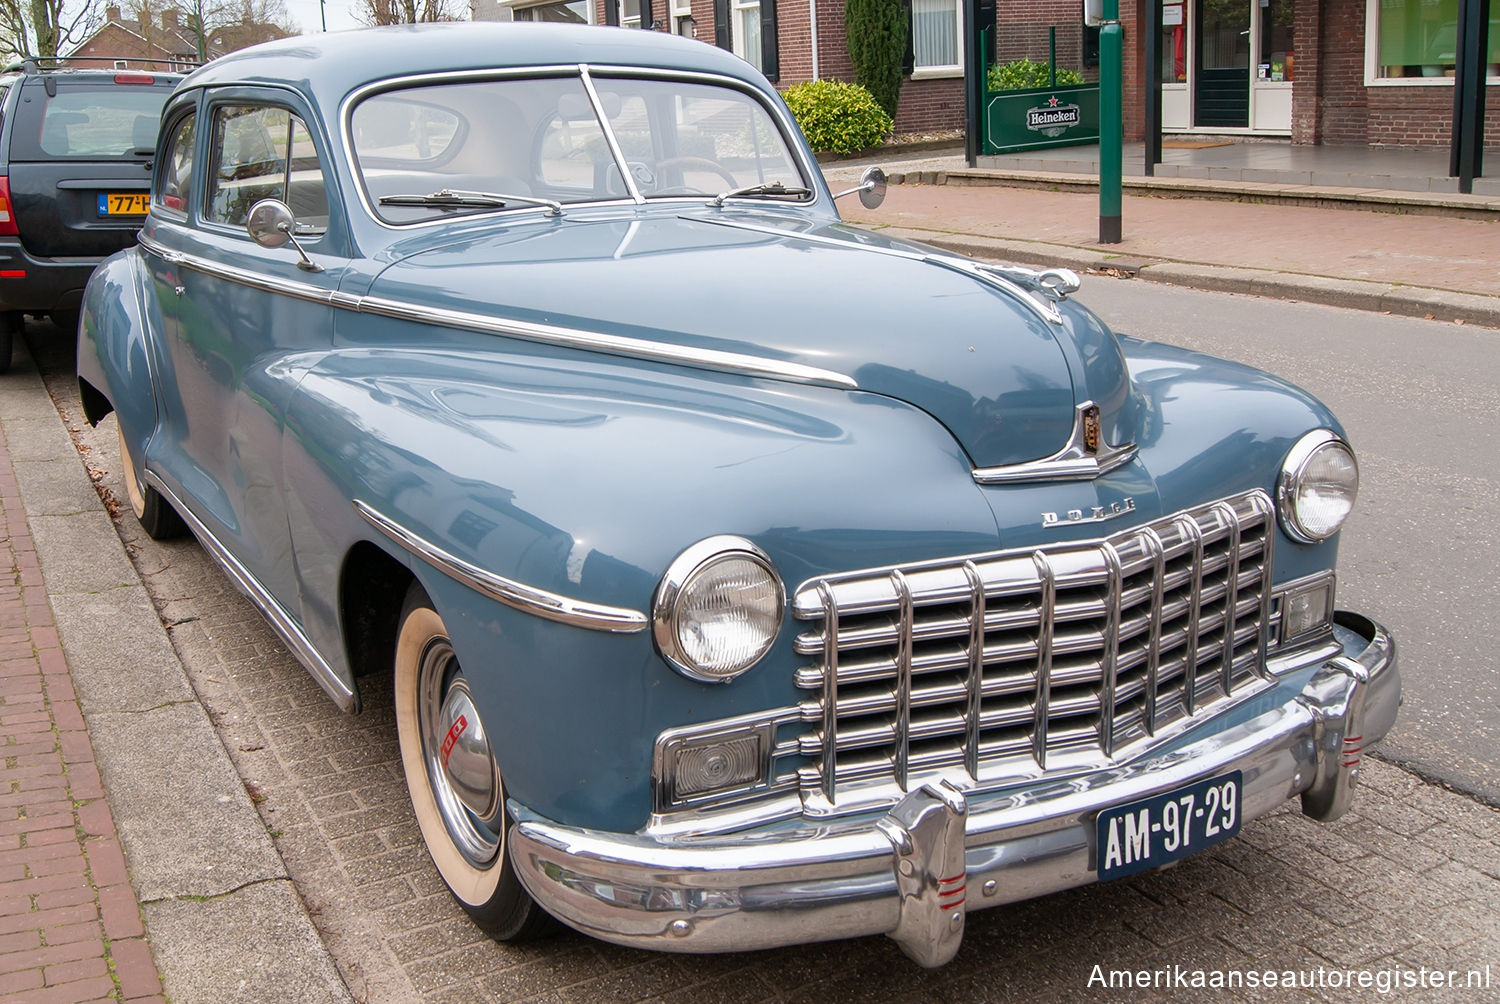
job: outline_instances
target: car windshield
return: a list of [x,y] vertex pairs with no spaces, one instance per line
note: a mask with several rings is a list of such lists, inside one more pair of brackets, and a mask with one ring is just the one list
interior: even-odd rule
[[632,189],[646,199],[722,196],[778,200],[809,198],[809,186],[771,112],[752,95],[734,88],[695,81],[609,77],[593,78],[604,123],[580,77],[558,77],[449,82],[382,92],[356,105],[350,120],[352,146],[368,199],[380,219],[393,224],[416,223],[458,215],[628,199]]

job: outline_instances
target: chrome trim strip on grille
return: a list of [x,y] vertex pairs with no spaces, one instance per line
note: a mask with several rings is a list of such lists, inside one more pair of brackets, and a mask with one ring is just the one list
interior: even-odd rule
[[[1191,717],[1197,711],[1197,681],[1196,656],[1198,645],[1200,621],[1196,615],[1188,620],[1188,640],[1185,648],[1183,698],[1186,714]],[[1202,570],[1204,551],[1203,533],[1196,520],[1181,519],[1180,524],[1187,528],[1193,546],[1193,560],[1189,610],[1201,610],[1202,584]]]
[[1114,756],[1114,725],[1122,597],[1121,593],[1123,581],[1122,563],[1118,553],[1112,544],[1105,542],[1102,549],[1107,570],[1107,617],[1104,632],[1104,653],[1102,657],[1101,712],[1100,724],[1102,748],[1106,757]]
[[1266,622],[1273,570],[1274,509],[1267,493],[1258,490],[1195,507],[1104,538],[841,573],[807,581],[795,592],[793,614],[809,624],[795,639],[794,650],[817,660],[797,670],[795,684],[821,698],[805,705],[801,721],[818,725],[796,739],[808,765],[798,771],[804,814],[814,817],[886,806],[920,785],[945,780],[969,790],[989,790],[1046,776],[1066,776],[1133,758],[1268,687]]
[[1142,528],[1142,538],[1152,562],[1152,590],[1147,654],[1145,728],[1148,735],[1155,737],[1159,688],[1159,676],[1165,581],[1165,544],[1153,527]]
[[833,738],[836,734],[839,660],[837,644],[839,616],[832,592],[827,583],[821,583],[818,590],[824,602],[825,622],[829,627],[823,664],[829,668],[825,678],[823,718],[824,737],[823,748],[823,780],[824,794],[829,802],[833,802],[837,763],[837,745]]
[[897,569],[890,574],[899,599],[899,611],[897,655],[896,754],[895,773],[897,782],[903,790],[908,790],[911,711],[912,654],[912,598],[910,589],[902,572]]
[[358,296],[294,281],[276,278],[173,251],[144,236],[139,239],[142,248],[163,261],[255,289],[375,316],[472,330],[576,349],[808,384],[857,389],[857,381],[845,375],[820,368],[744,354],[689,347],[549,325],[503,319],[470,312],[442,309],[378,297]]
[[971,777],[977,780],[979,773],[979,749],[981,734],[982,695],[984,657],[984,625],[987,619],[987,602],[983,581],[973,560],[965,560],[963,568],[971,590],[971,615],[968,674],[965,683],[967,694],[965,740],[965,768]]
[[352,504],[362,518],[394,542],[457,581],[499,602],[526,613],[579,628],[625,634],[643,631],[649,624],[647,616],[639,611],[585,602],[526,585],[480,568],[453,555],[400,525],[357,498]]
[[343,712],[357,711],[358,701],[355,692],[321,655],[293,618],[255,577],[155,473],[148,469],[144,473],[145,481],[166,499],[183,519],[196,537],[234,583],[262,613],[281,639]]
[[1042,551],[1037,551],[1033,556],[1041,581],[1039,606],[1040,618],[1038,633],[1034,722],[1033,727],[1033,757],[1041,768],[1046,769],[1046,747],[1050,700],[1054,628],[1056,579],[1050,564]]

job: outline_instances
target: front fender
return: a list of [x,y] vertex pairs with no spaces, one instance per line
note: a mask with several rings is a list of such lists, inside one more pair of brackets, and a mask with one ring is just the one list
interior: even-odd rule
[[919,409],[873,395],[583,356],[561,361],[517,352],[501,356],[492,342],[479,351],[341,349],[316,363],[299,387],[286,427],[288,502],[305,606],[324,647],[339,643],[333,610],[312,601],[336,596],[341,557],[361,536],[410,565],[439,608],[476,689],[475,696],[512,795],[553,819],[617,830],[634,830],[649,813],[652,742],[665,728],[796,703],[806,695],[794,685],[796,624],[787,621],[767,658],[730,686],[709,685],[680,677],[657,653],[650,632],[613,634],[558,623],[506,607],[406,553],[357,517],[349,500],[357,498],[419,537],[488,572],[578,600],[648,613],[660,577],[678,553],[708,535],[730,533],[750,538],[770,555],[790,591],[809,576],[861,566],[987,550],[997,546],[995,523],[961,449],[943,427]]

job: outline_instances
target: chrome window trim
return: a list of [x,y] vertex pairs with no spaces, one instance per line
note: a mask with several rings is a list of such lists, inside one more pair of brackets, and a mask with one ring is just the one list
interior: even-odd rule
[[260,290],[364,314],[472,330],[582,350],[798,383],[857,390],[859,383],[846,375],[816,367],[712,349],[686,347],[571,328],[504,319],[462,311],[442,309],[380,297],[360,296],[296,281],[279,278],[171,250],[142,234],[138,239],[142,249],[166,262]]
[[974,468],[972,472],[975,482],[982,485],[1005,484],[1020,482],[1076,480],[1093,480],[1133,460],[1139,451],[1135,443],[1116,446],[1106,442],[1101,431],[1097,451],[1094,455],[1087,452],[1085,422],[1088,411],[1096,406],[1091,400],[1077,405],[1073,431],[1067,444],[1052,456],[1039,460],[985,468]]
[[642,632],[648,625],[647,616],[639,611],[578,600],[524,584],[481,568],[459,558],[399,524],[357,498],[352,504],[362,518],[386,537],[455,580],[499,602],[528,614],[576,627],[619,634]]
[[[796,204],[803,209],[821,204],[824,196],[818,183],[823,176],[794,137],[801,135],[799,127],[779,105],[765,101],[763,92],[738,78],[702,71],[687,71],[618,64],[603,65],[580,63],[482,69],[410,75],[368,83],[347,94],[339,106],[340,132],[346,162],[365,213],[378,227],[395,232],[454,223],[449,219],[439,218],[396,225],[383,220],[370,203],[352,140],[352,114],[358,103],[379,93],[444,83],[536,77],[578,77],[583,83],[615,163],[627,186],[629,197],[564,203],[566,209],[648,205],[648,201],[635,187],[618,141],[609,125],[591,80],[612,77],[679,81],[725,87],[738,91],[756,101],[779,127],[783,141],[814,196],[808,202]],[[525,209],[466,214],[463,220],[486,219],[501,215],[513,215]],[[681,201],[701,203],[702,196],[683,196]],[[649,200],[670,205],[678,199]]]
[[144,473],[146,482],[164,497],[184,520],[203,546],[235,584],[263,614],[281,639],[343,712],[351,712],[357,709],[357,697],[349,685],[320,654],[294,619],[248,569],[244,567],[207,527],[155,473],[148,469]]
[[1054,303],[1037,299],[1025,288],[1007,276],[966,260],[938,253],[921,253],[893,247],[882,247],[856,243],[822,235],[795,231],[733,219],[723,219],[710,216],[683,216],[687,220],[721,226],[824,246],[877,254],[930,264],[966,275],[987,286],[1000,290],[1050,324],[1061,326],[1065,321]]

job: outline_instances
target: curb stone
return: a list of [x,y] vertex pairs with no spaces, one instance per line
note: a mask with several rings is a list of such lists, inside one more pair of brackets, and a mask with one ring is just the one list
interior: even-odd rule
[[1414,317],[1429,317],[1500,329],[1500,298],[1439,289],[1239,267],[1196,264],[1159,259],[1122,258],[1105,251],[1059,244],[991,238],[966,234],[893,227],[866,227],[895,238],[921,242],[970,257],[1038,266],[1061,266],[1083,271],[1118,271],[1146,280],[1210,291],[1255,295]]
[[[352,1001],[210,720],[198,702],[139,578],[120,574],[129,558],[23,345],[19,343],[7,392],[0,400],[0,421],[21,445],[13,455],[17,483],[35,539],[42,575],[89,735],[93,737],[98,768],[142,910],[166,995],[175,1002]],[[51,412],[51,424],[37,419]]]

